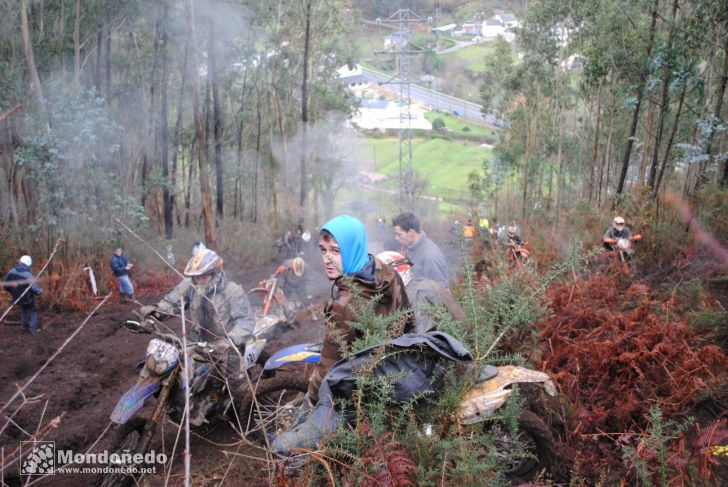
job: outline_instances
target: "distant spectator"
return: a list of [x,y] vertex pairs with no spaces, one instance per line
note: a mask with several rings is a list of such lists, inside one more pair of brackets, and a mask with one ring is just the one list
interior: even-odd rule
[[463,237],[467,240],[471,240],[475,238],[477,234],[477,230],[475,226],[473,224],[472,219],[468,219],[465,226],[463,228]]
[[448,266],[445,258],[438,246],[428,238],[424,231],[420,230],[420,222],[413,213],[408,212],[399,215],[393,219],[393,226],[396,240],[406,249],[406,255],[414,265],[412,272],[415,277],[419,276],[428,278],[440,283],[449,290]]
[[115,276],[119,283],[120,288],[121,302],[125,303],[129,300],[134,300],[134,288],[129,276],[129,271],[135,264],[130,263],[128,257],[122,253],[122,247],[117,247],[111,260],[111,267]]
[[32,334],[38,333],[39,329],[38,309],[35,300],[35,296],[41,294],[42,290],[34,281],[34,277],[30,270],[32,263],[32,258],[27,255],[23,255],[13,269],[9,271],[5,279],[7,282],[17,281],[21,282],[15,285],[11,284],[6,288],[11,295],[13,302],[17,302],[21,310],[21,327],[27,330]]
[[293,250],[293,236],[291,230],[287,230],[285,234],[284,233],[283,241],[284,245],[286,248],[286,257],[289,257]]

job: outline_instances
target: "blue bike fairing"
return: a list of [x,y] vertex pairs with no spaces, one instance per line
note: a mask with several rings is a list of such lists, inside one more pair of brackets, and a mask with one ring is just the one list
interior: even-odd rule
[[118,401],[110,417],[111,421],[117,424],[124,424],[143,406],[146,399],[160,389],[161,385],[161,377],[150,376],[143,379],[140,378]]
[[264,370],[273,370],[287,364],[300,362],[315,363],[319,363],[321,356],[321,344],[317,343],[305,343],[287,347],[279,351],[270,357],[265,364]]
[[369,260],[367,249],[368,244],[367,233],[365,227],[361,221],[356,218],[349,215],[339,215],[328,222],[321,228],[332,234],[340,249],[342,260],[342,268],[343,274],[353,274],[359,271],[366,265]]

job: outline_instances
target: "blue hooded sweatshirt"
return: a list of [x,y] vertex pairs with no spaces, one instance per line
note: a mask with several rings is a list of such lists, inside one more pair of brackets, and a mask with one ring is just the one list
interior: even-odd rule
[[370,257],[367,252],[368,243],[366,229],[362,222],[356,218],[349,215],[340,215],[327,222],[321,229],[330,232],[339,246],[342,259],[343,274],[353,275],[361,271],[370,262]]

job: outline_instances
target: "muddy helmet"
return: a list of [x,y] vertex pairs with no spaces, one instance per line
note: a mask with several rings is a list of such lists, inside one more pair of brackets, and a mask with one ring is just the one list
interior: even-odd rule
[[616,216],[613,221],[613,224],[614,228],[620,229],[624,227],[625,223],[625,222],[624,218],[620,216]]
[[378,254],[376,257],[385,263],[393,267],[400,276],[405,286],[410,282],[412,278],[411,267],[412,265],[409,259],[398,252],[392,251],[385,251]]
[[513,238],[516,237],[518,232],[516,231],[518,230],[516,226],[509,226],[507,229],[507,233],[509,238]]
[[291,265],[291,269],[296,277],[300,277],[304,274],[305,268],[305,261],[301,257],[297,257],[292,260]]
[[203,275],[212,272],[218,272],[223,270],[223,259],[215,252],[209,249],[205,248],[195,254],[189,261],[184,271],[185,276],[191,277]]

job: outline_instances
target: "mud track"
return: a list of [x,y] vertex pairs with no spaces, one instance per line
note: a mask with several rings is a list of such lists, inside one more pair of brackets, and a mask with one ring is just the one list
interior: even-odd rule
[[[109,416],[119,397],[135,382],[135,366],[142,360],[150,336],[133,334],[121,326],[123,321],[133,317],[129,314],[136,307],[120,304],[113,297],[111,303],[103,306],[78,335],[24,393],[28,400],[0,436],[0,446],[7,461],[19,444],[56,417],[61,417],[58,425],[42,436],[44,440],[55,441],[56,449],[70,449],[77,453],[85,452],[96,442],[92,452],[98,452],[110,446],[114,432]],[[41,318],[44,329],[36,335],[30,335],[12,322],[0,324],[0,332],[3,338],[0,351],[0,403],[4,404],[46,361],[86,317],[82,314],[43,314]],[[193,431],[191,446],[193,485],[219,485],[223,477],[225,485],[267,485],[265,462],[254,459],[264,457],[262,449],[247,446],[237,447],[238,438],[229,425],[218,424],[200,431]],[[291,344],[321,340],[324,325],[308,321],[299,313],[299,323],[292,329],[270,343],[266,350],[274,351]],[[42,478],[34,485],[65,486],[93,485],[97,479],[95,475],[58,474]],[[167,420],[152,447],[170,452],[178,428]],[[178,446],[169,485],[181,485],[183,468],[182,448]],[[20,481],[17,463],[3,471],[3,481],[9,485],[24,485],[28,477]],[[235,272],[228,273],[248,290],[269,271],[270,264],[250,274],[256,279],[236,279]],[[321,285],[314,294],[313,302],[319,304],[325,302],[327,286]],[[159,473],[153,477],[152,485],[164,485],[165,476]],[[146,303],[154,303],[161,296],[146,296],[140,300]],[[18,398],[5,414],[10,414],[23,402]],[[326,278],[315,276],[322,285]],[[225,451],[236,453],[242,456],[228,455]]]

